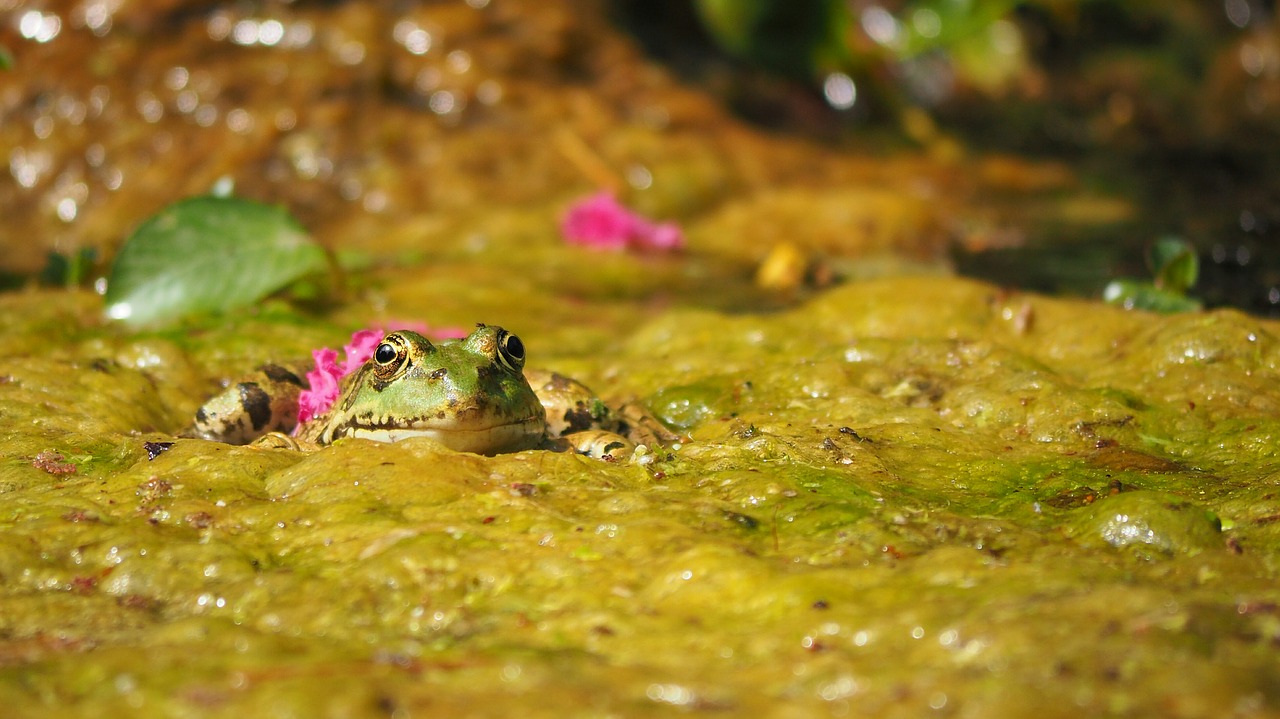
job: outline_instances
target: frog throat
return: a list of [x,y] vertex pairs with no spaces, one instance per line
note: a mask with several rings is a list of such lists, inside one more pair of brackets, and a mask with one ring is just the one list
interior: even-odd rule
[[411,424],[391,426],[352,425],[333,432],[326,442],[345,437],[360,438],[383,442],[394,442],[417,437],[426,437],[456,451],[490,454],[535,448],[541,441],[544,433],[545,421],[537,416],[524,419],[481,427],[462,427],[432,426],[425,424]]

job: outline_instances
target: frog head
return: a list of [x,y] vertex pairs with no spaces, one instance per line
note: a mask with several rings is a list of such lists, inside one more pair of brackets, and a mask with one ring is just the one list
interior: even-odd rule
[[433,343],[416,332],[404,330],[388,333],[377,346],[372,357],[356,372],[318,432],[318,442],[325,444],[344,437],[359,437],[389,442],[414,437],[429,437],[455,450],[490,454],[532,448],[542,442],[545,426],[545,411],[522,373],[525,355],[521,339],[500,327],[480,325],[467,338]]

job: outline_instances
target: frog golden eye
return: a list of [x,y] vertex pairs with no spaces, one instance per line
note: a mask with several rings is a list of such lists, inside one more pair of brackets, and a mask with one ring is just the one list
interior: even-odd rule
[[518,336],[509,333],[504,330],[498,335],[498,357],[502,364],[512,371],[517,372],[521,370],[525,359],[525,351],[523,343]]
[[408,357],[408,344],[403,336],[396,334],[391,334],[386,336],[374,351],[371,367],[375,376],[385,381],[392,379],[404,366]]

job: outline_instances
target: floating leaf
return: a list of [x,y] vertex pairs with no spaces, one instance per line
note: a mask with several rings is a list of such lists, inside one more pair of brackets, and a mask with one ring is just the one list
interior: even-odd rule
[[284,209],[238,198],[197,197],[175,203],[148,220],[129,237],[116,258],[107,284],[107,316],[137,324],[157,323],[200,312],[220,312],[251,304],[302,277],[326,268],[326,254]]
[[1186,293],[1196,283],[1198,276],[1198,256],[1193,246],[1187,240],[1174,236],[1166,236],[1155,241],[1149,250],[1148,261],[1155,280],[1155,285],[1161,289],[1178,294]]
[[48,253],[46,265],[39,275],[40,283],[47,285],[60,285],[70,288],[80,286],[90,274],[97,258],[97,251],[92,248],[81,248],[78,252],[67,254],[52,252]]
[[1157,287],[1153,283],[1126,279],[1111,281],[1104,290],[1103,297],[1108,304],[1121,306],[1127,309],[1134,309],[1165,313],[1196,311],[1202,309],[1201,303],[1197,300],[1181,293],[1173,292]]

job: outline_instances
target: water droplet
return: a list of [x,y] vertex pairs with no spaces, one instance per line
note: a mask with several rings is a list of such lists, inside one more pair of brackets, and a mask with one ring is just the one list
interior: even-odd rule
[[356,40],[348,40],[341,43],[337,50],[337,57],[340,62],[346,65],[356,65],[360,63],[364,60],[366,53],[366,49],[363,43]]
[[439,69],[435,67],[428,67],[421,70],[415,78],[414,83],[415,89],[422,93],[428,93],[434,90],[439,86],[442,75]]
[[309,21],[299,21],[288,26],[285,33],[284,44],[289,47],[294,48],[299,48],[304,47],[310,44],[314,37],[314,26]]
[[10,172],[20,186],[30,189],[40,182],[43,175],[50,169],[52,162],[51,156],[46,152],[36,150],[29,152],[24,147],[17,147],[10,152]]
[[428,52],[432,45],[432,37],[428,32],[422,29],[416,29],[410,33],[403,44],[408,51],[416,55],[422,55]]
[[935,38],[940,34],[942,26],[942,22],[940,17],[936,11],[928,8],[921,8],[912,13],[912,24],[918,34],[925,38]]
[[20,17],[18,25],[19,32],[24,38],[41,43],[45,43],[55,38],[61,32],[61,19],[58,15],[50,13],[46,15],[38,10],[29,10]]
[[1266,59],[1264,54],[1258,46],[1249,42],[1245,42],[1240,46],[1239,53],[1239,58],[1241,66],[1247,74],[1253,77],[1257,77],[1262,74],[1266,67]]
[[454,94],[448,91],[439,91],[432,93],[428,101],[429,108],[438,115],[443,115],[448,114],[454,111],[457,104]]
[[210,127],[216,122],[219,115],[218,109],[215,105],[208,103],[203,103],[198,106],[193,113],[193,117],[196,123],[202,127]]
[[210,38],[216,41],[221,41],[227,39],[230,35],[234,26],[230,17],[225,12],[218,12],[211,16],[206,25],[206,31]]
[[107,307],[107,314],[110,319],[123,320],[129,318],[132,314],[132,308],[130,303],[126,302],[120,302]]
[[101,115],[110,99],[110,89],[105,85],[97,85],[90,91],[88,104],[90,110],[95,117]]
[[179,93],[176,98],[174,104],[176,108],[180,113],[187,114],[193,113],[199,104],[199,95],[192,89],[188,88]]
[[344,200],[353,201],[359,198],[363,192],[363,185],[359,178],[354,176],[349,176],[342,179],[339,185],[339,191]]
[[101,167],[105,161],[106,157],[106,151],[104,146],[100,143],[93,143],[86,148],[84,154],[86,162],[89,167],[96,168]]
[[280,43],[285,35],[285,27],[280,21],[273,19],[268,19],[260,24],[258,32],[258,42],[265,46],[274,46]]
[[257,43],[259,35],[259,25],[257,21],[248,18],[237,21],[231,29],[230,37],[234,43],[244,46],[249,46]]
[[1227,19],[1234,25],[1239,28],[1243,28],[1247,26],[1251,19],[1252,12],[1248,0],[1225,0],[1224,5],[1224,9]]
[[59,219],[66,223],[74,221],[78,213],[78,205],[75,200],[69,197],[64,197],[56,204],[56,214]]
[[106,35],[112,27],[114,7],[109,0],[92,0],[84,5],[83,12],[83,22],[96,36],[101,37]]
[[857,90],[856,85],[850,76],[844,73],[836,72],[828,75],[825,79],[823,85],[824,96],[829,104],[837,110],[848,110],[856,104],[857,96]]
[[640,190],[649,189],[653,183],[653,176],[649,169],[642,165],[637,164],[629,167],[626,172],[626,178],[628,183],[635,189]]
[[164,111],[163,105],[157,97],[152,93],[148,91],[143,91],[136,97],[136,106],[139,113],[146,122],[153,123],[157,123],[163,117]]
[[184,89],[187,85],[190,77],[190,73],[185,67],[179,66],[171,67],[165,74],[164,79],[164,84],[171,90],[176,92]]
[[48,139],[52,134],[54,127],[54,122],[53,118],[47,115],[41,115],[34,120],[33,125],[33,132],[38,139]]
[[891,46],[899,42],[900,32],[898,22],[891,13],[879,6],[871,6],[863,11],[861,15],[861,25],[864,32],[874,41],[882,45]]
[[226,114],[226,124],[231,131],[238,134],[247,134],[254,128],[254,119],[251,113],[242,108],[234,108]]
[[446,57],[446,63],[451,72],[458,74],[464,74],[471,68],[472,62],[470,54],[463,50],[453,50]]

